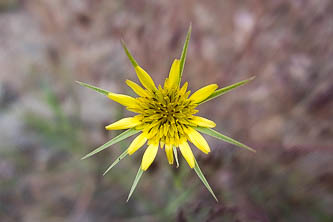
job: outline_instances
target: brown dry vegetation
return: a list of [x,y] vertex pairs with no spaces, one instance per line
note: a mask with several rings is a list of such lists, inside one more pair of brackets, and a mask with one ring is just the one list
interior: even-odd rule
[[[298,222],[333,221],[333,61],[333,2],[329,0],[252,0],[165,1],[161,0],[112,1],[106,0],[0,0],[0,222],[67,221],[241,221],[287,221]],[[192,91],[204,85],[216,82],[224,86],[256,75],[256,80],[200,107],[200,113],[217,123],[216,129],[257,149],[256,155],[208,137],[212,150],[209,156],[196,152],[197,160],[221,202],[216,203],[194,173],[182,159],[180,169],[169,167],[163,152],[159,152],[157,160],[143,177],[129,203],[125,201],[141,159],[142,151],[124,160],[105,177],[101,175],[108,166],[128,145],[128,141],[116,145],[88,160],[79,161],[83,155],[117,134],[104,131],[105,125],[127,115],[127,111],[106,98],[76,84],[75,80],[86,82],[114,92],[131,93],[124,83],[126,79],[136,80],[136,76],[120,45],[120,39],[124,39],[138,61],[153,77],[155,81],[161,83],[175,57],[179,57],[187,28],[191,21],[193,29],[183,79],[188,81]]]

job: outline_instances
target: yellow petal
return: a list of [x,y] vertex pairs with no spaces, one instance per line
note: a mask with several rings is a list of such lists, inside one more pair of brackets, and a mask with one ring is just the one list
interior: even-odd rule
[[164,86],[165,89],[169,87],[169,84],[168,86],[169,82],[169,80],[170,79],[166,78],[165,77]]
[[140,124],[141,124],[141,122],[138,118],[134,117],[127,117],[113,123],[105,127],[108,130],[116,130],[132,128]]
[[136,65],[135,70],[140,81],[145,88],[150,90],[152,91],[156,91],[157,89],[154,82],[148,73],[139,66],[137,66]]
[[136,103],[136,99],[132,97],[126,95],[113,93],[109,93],[108,96],[108,98],[117,102],[124,106],[128,106],[131,107],[131,106],[133,107]]
[[146,135],[143,133],[141,134],[134,139],[128,148],[128,154],[131,155],[135,152],[145,144],[147,140]]
[[198,90],[191,95],[190,98],[194,103],[198,103],[202,101],[212,94],[218,87],[218,85],[216,84],[211,84],[209,85],[204,87]]
[[208,119],[198,116],[193,116],[193,117],[190,121],[198,126],[204,127],[207,128],[212,128],[216,126],[216,124],[212,121]]
[[170,165],[173,164],[174,160],[173,154],[173,150],[172,145],[169,144],[168,146],[166,143],[165,148],[165,150],[168,162]]
[[190,147],[186,141],[181,144],[179,144],[179,147],[182,154],[185,159],[188,163],[191,168],[194,168],[195,164],[195,161],[194,156]]
[[185,130],[188,136],[190,141],[200,150],[206,154],[210,152],[210,148],[207,142],[203,136],[198,132],[192,128],[190,127]]
[[146,150],[143,156],[141,166],[142,170],[146,171],[152,163],[154,160],[156,156],[158,149],[158,144],[150,144]]
[[180,76],[179,78],[180,72],[180,60],[176,59],[175,59],[172,65],[169,73],[168,84],[168,88],[174,88],[178,87],[179,83]]
[[165,144],[163,141],[160,141],[160,148],[163,149]]
[[142,97],[149,97],[149,94],[141,87],[136,83],[130,80],[126,80],[126,84],[138,95]]
[[179,93],[181,96],[185,95],[188,85],[188,81],[187,83],[186,81],[180,90]]

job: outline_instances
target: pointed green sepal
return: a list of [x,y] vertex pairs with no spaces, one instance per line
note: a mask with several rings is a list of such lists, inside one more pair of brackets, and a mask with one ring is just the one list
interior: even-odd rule
[[124,41],[122,40],[121,39],[121,43],[124,50],[129,59],[132,64],[134,68],[138,66],[138,64],[134,58],[131,54],[127,47],[126,46]]
[[110,167],[103,173],[103,177],[104,176],[116,165],[124,158],[128,155],[128,151],[127,149],[111,164]]
[[117,136],[103,145],[97,148],[93,151],[88,154],[82,158],[81,158],[82,160],[94,155],[99,152],[127,138],[133,135],[138,133],[139,131],[132,128],[133,129],[129,129],[122,133]]
[[194,169],[196,173],[200,179],[203,183],[214,198],[216,201],[217,203],[218,201],[218,200],[214,193],[205,177],[200,168],[196,160],[195,161],[195,165]]
[[187,52],[189,40],[190,40],[192,27],[191,24],[190,24],[187,34],[185,42],[183,48],[180,60],[180,67],[179,78],[179,82],[178,84],[180,85],[182,77],[182,74],[183,72],[186,59]]
[[254,79],[255,79],[255,76],[254,76],[250,78],[236,83],[222,88],[218,89],[214,92],[208,97],[204,100],[199,103],[200,104],[201,104],[208,101],[220,96],[236,88],[249,82]]
[[144,171],[140,168],[142,167],[140,166],[134,181],[131,188],[130,192],[126,201],[127,202],[128,202],[134,191]]
[[90,85],[89,84],[77,81],[76,82],[82,86],[92,89],[99,93],[107,96],[110,92],[106,90]]
[[211,136],[226,142],[237,146],[243,148],[244,148],[253,152],[257,152],[255,150],[248,146],[233,139],[218,132],[214,130],[209,128],[199,127],[193,127],[200,132]]
[[177,152],[177,149],[174,145],[173,150],[176,162],[176,168],[180,167],[179,166],[179,164]]

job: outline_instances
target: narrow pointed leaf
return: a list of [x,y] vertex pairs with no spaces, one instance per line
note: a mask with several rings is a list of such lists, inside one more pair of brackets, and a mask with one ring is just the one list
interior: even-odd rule
[[112,145],[117,143],[139,132],[139,131],[132,128],[133,129],[129,129],[124,132],[120,134],[103,145],[97,148],[93,151],[88,154],[82,158],[80,159],[85,159],[111,146]]
[[192,27],[191,28],[191,24],[190,24],[186,38],[183,48],[180,60],[180,67],[179,82],[178,84],[180,85],[182,77],[182,74],[183,72],[186,59],[187,52],[189,40],[190,40]]
[[198,127],[194,127],[194,128],[202,133],[206,134],[221,140],[226,142],[237,146],[243,148],[247,149],[253,152],[257,152],[255,150],[248,146],[233,139],[218,132],[212,129],[208,128]]
[[134,68],[138,66],[137,62],[136,61],[129,51],[125,44],[126,43],[122,40],[121,39],[121,43],[125,52],[128,57]]
[[249,82],[254,79],[255,79],[255,76],[254,76],[250,78],[236,83],[222,88],[218,89],[214,92],[208,97],[204,100],[199,103],[200,104],[204,103],[215,98],[220,96],[236,88]]
[[76,82],[82,86],[92,89],[99,93],[107,96],[110,92],[106,90],[90,85],[89,84],[77,81]]
[[116,165],[125,157],[128,155],[128,151],[127,149],[111,164],[110,167],[104,172],[103,176],[104,176]]
[[134,191],[144,171],[140,168],[142,167],[140,166],[134,181],[131,188],[130,192],[126,201],[127,202],[128,202]]
[[214,193],[205,177],[200,168],[196,160],[195,161],[195,165],[194,169],[200,179],[203,183],[214,198],[216,201],[217,203],[218,201],[218,200]]
[[175,147],[173,147],[173,150],[176,162],[176,166],[178,169],[179,165],[179,164],[177,152],[177,148]]

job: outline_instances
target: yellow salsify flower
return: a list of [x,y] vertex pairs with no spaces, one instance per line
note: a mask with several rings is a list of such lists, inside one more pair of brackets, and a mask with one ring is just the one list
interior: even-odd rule
[[218,89],[218,84],[210,84],[198,90],[191,95],[191,92],[187,90],[188,85],[187,81],[181,86],[181,77],[183,72],[191,30],[190,26],[180,59],[175,59],[172,63],[168,78],[164,81],[163,88],[161,85],[157,86],[151,77],[144,69],[140,67],[123,42],[122,43],[124,49],[135,70],[135,71],[142,86],[130,80],[126,80],[126,84],[137,94],[136,98],[126,95],[113,93],[78,81],[78,83],[105,95],[110,99],[124,106],[130,111],[137,114],[132,117],[127,117],[119,120],[105,127],[108,130],[118,130],[129,129],[108,142],[85,156],[82,159],[89,157],[120,141],[129,137],[135,134],[140,133],[131,143],[129,146],[115,161],[106,171],[104,175],[122,159],[127,155],[131,155],[147,143],[147,147],[143,155],[141,164],[127,200],[128,201],[134,190],[143,172],[146,171],[153,162],[156,156],[159,147],[164,150],[169,164],[173,164],[176,160],[177,168],[179,164],[177,154],[178,149],[191,168],[193,168],[207,188],[216,200],[217,199],[200,169],[192,152],[189,142],[191,143],[204,153],[208,154],[211,150],[207,142],[200,132],[252,151],[253,149],[231,138],[212,130],[216,125],[213,121],[196,115],[198,105],[221,95],[231,90],[252,80],[253,78],[248,79],[223,88]]

